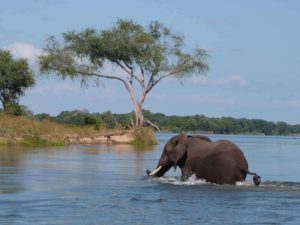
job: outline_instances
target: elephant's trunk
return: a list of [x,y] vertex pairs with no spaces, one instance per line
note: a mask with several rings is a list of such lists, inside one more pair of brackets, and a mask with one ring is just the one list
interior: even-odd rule
[[247,174],[252,175],[253,175],[253,181],[256,186],[258,186],[261,182],[261,177],[255,173],[248,171],[247,170]]

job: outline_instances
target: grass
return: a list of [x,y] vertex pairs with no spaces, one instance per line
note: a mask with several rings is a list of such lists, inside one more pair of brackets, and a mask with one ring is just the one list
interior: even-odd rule
[[135,139],[131,142],[131,144],[136,145],[154,145],[158,143],[156,139],[155,135],[152,129],[150,128],[138,128],[134,130]]
[[0,115],[0,145],[5,146],[16,145],[36,147],[45,146],[60,146],[64,145],[64,140],[65,136],[70,134],[85,135],[87,134],[92,135],[99,132],[92,126],[69,126],[60,124],[50,121],[46,120],[42,121],[35,121],[25,117],[14,117],[6,115]]
[[55,140],[57,141],[51,140],[47,140],[42,138],[38,136],[26,136],[20,143],[19,141],[19,145],[30,147],[36,147],[53,146],[63,146],[65,145],[64,141]]
[[[103,134],[107,132],[116,132],[120,130],[108,130],[98,126],[77,126],[63,125],[49,120],[37,121],[24,117],[14,117],[6,115],[0,115],[0,146],[9,146],[16,145],[33,147],[52,146],[61,146],[66,144],[64,140],[67,135],[86,135],[90,136]],[[134,129],[135,140],[130,144],[137,145],[142,145],[157,144],[154,132],[148,128],[140,128],[135,130]]]

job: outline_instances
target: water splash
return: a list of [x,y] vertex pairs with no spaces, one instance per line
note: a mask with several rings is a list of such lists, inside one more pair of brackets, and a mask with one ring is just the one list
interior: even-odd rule
[[197,179],[195,175],[192,175],[192,176],[185,180],[182,180],[181,177],[171,177],[165,176],[167,177],[154,178],[154,180],[155,180],[162,183],[166,184],[179,185],[187,186],[198,185],[211,185],[211,183],[207,182],[203,179]]
[[236,184],[236,186],[245,187],[251,187],[255,186],[253,182],[254,181],[247,181],[241,182],[243,181],[238,181]]
[[194,175],[185,180],[182,180],[180,176],[179,177],[173,176],[168,176],[157,178],[151,178],[151,181],[160,182],[158,183],[185,186],[211,186],[220,187],[241,188],[254,188],[257,190],[278,191],[293,191],[300,192],[300,183],[298,182],[273,181],[263,181],[258,187],[254,185],[253,181],[249,180],[244,182],[237,182],[236,185],[223,185],[213,184],[204,180],[205,179],[197,179],[195,175]]

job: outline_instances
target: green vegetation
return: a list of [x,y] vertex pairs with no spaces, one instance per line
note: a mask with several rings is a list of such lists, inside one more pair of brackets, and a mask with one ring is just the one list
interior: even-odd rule
[[[161,113],[152,113],[144,109],[143,113],[146,119],[159,126],[160,129],[164,131],[179,132],[199,132],[219,134],[252,134],[275,135],[300,135],[300,125],[290,125],[284,122],[274,122],[257,119],[244,119],[246,118],[237,119],[229,117],[215,118],[210,118],[203,115],[185,116],[167,116]],[[134,119],[134,113],[122,114],[114,114],[109,111],[102,113],[91,113],[84,111],[74,110],[76,111],[65,111],[55,117],[51,117],[50,115],[42,115],[46,118],[63,124],[86,125],[91,125],[109,129],[121,129],[128,128]],[[33,116],[36,118],[41,118],[41,114]]]
[[63,140],[51,140],[43,139],[42,137],[38,136],[25,136],[23,140],[18,143],[15,144],[18,145],[30,147],[36,147],[53,146],[64,146],[65,144]]
[[[108,133],[113,134],[113,133],[117,134],[125,130],[115,126],[112,130],[102,122],[100,124],[100,118],[96,117],[96,115],[88,113],[87,111],[76,111],[68,112],[67,111],[63,112],[57,117],[52,117],[47,114],[30,115],[30,117],[20,116],[10,116],[4,113],[0,114],[0,146],[7,146],[18,145],[31,147],[54,146],[60,146],[65,145],[65,138],[68,136],[80,136],[87,137],[100,136]],[[152,145],[157,143],[153,129],[142,127],[144,128],[137,128],[133,129],[133,132],[135,139],[131,144],[138,145]],[[105,114],[102,119],[106,119]],[[128,132],[132,133],[132,130]]]
[[300,125],[289,125],[284,122],[276,122],[267,121],[260,119],[245,119],[247,118],[236,119],[231,117],[211,118],[207,117],[203,115],[185,116],[167,116],[163,114],[159,113],[152,113],[148,111],[144,111],[145,118],[158,125],[162,130],[166,130],[176,132],[188,131],[201,132],[211,133],[218,134],[253,134],[276,135],[300,135]]
[[152,129],[151,128],[147,128],[143,127],[144,128],[136,128],[134,132],[135,136],[135,140],[132,141],[131,144],[136,145],[153,145],[158,143],[156,139],[155,135]]
[[[99,135],[116,131],[121,131],[125,129],[133,129],[130,126],[134,117],[134,112],[126,114],[114,114],[109,111],[102,113],[90,113],[87,111],[73,110],[75,111],[64,111],[57,116],[53,117],[45,113],[33,115],[30,113],[26,116],[10,116],[3,113],[0,116],[0,145],[18,145],[35,147],[48,146],[59,146],[64,145],[66,135],[77,135],[88,136]],[[162,131],[181,132],[196,132],[220,134],[249,134],[272,135],[300,135],[300,125],[290,125],[284,122],[273,122],[257,119],[235,119],[230,117],[214,118],[209,118],[202,115],[186,116],[167,116],[161,113],[152,113],[144,109],[143,113],[146,119],[156,124]],[[131,144],[135,145],[156,144],[157,142],[152,128],[134,128],[134,133],[135,139]]]
[[[29,118],[21,116],[10,116],[3,113],[0,117],[0,145],[17,145],[37,147],[42,146],[59,146],[64,145],[64,140],[65,136],[69,134],[88,135],[93,135],[99,133],[99,131],[95,130],[93,126],[84,126],[66,125],[57,123],[57,122],[46,119],[39,121],[33,116]],[[39,117],[39,115],[36,116]]]
[[[132,101],[134,114],[134,127],[142,127],[144,124],[144,116],[142,112],[142,107],[147,95],[160,81],[170,77],[174,77],[182,80],[197,75],[208,70],[208,66],[206,62],[207,54],[205,50],[196,48],[190,53],[184,51],[184,44],[183,35],[172,32],[170,29],[158,22],[151,22],[148,27],[144,27],[130,20],[118,20],[116,24],[112,28],[104,30],[87,29],[81,32],[69,32],[63,33],[63,37],[64,43],[60,44],[55,37],[49,37],[45,50],[45,54],[40,57],[40,70],[42,73],[55,74],[63,78],[70,77],[74,79],[81,79],[82,84],[88,85],[89,80],[93,85],[98,84],[104,79],[111,79],[120,83],[127,91]],[[104,67],[109,64],[116,69],[114,74],[108,74]]]
[[4,113],[11,115],[21,115],[22,111],[23,111],[22,106],[18,105],[18,98],[24,94],[26,89],[30,88],[35,84],[35,80],[32,72],[29,68],[28,63],[26,59],[14,59],[10,51],[2,50],[0,48],[0,101],[2,102]]

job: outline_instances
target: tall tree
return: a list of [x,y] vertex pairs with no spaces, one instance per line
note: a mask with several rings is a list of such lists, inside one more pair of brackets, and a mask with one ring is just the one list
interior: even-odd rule
[[28,63],[26,59],[14,59],[10,51],[0,49],[0,99],[3,105],[3,109],[6,114],[9,110],[9,107],[14,105],[18,103],[19,97],[25,94],[25,90],[30,87],[31,87],[35,84],[35,80],[32,72],[29,67]]
[[[49,38],[45,50],[45,54],[40,57],[40,70],[44,73],[55,73],[59,76],[63,77],[80,78],[85,85],[90,78],[96,78],[95,82],[104,79],[110,79],[118,81],[125,87],[129,94],[132,102],[136,120],[135,123],[136,128],[144,125],[144,117],[142,113],[142,107],[148,93],[161,81],[169,77],[186,78],[194,75],[198,75],[207,70],[208,66],[206,62],[207,54],[205,50],[196,47],[191,53],[184,52],[184,43],[182,35],[173,32],[159,22],[151,22],[146,28],[130,20],[118,20],[114,26],[110,29],[98,31],[94,29],[87,29],[81,32],[69,32],[63,33],[64,43],[61,45],[54,36]],[[107,72],[104,67],[109,63],[123,72]]]

